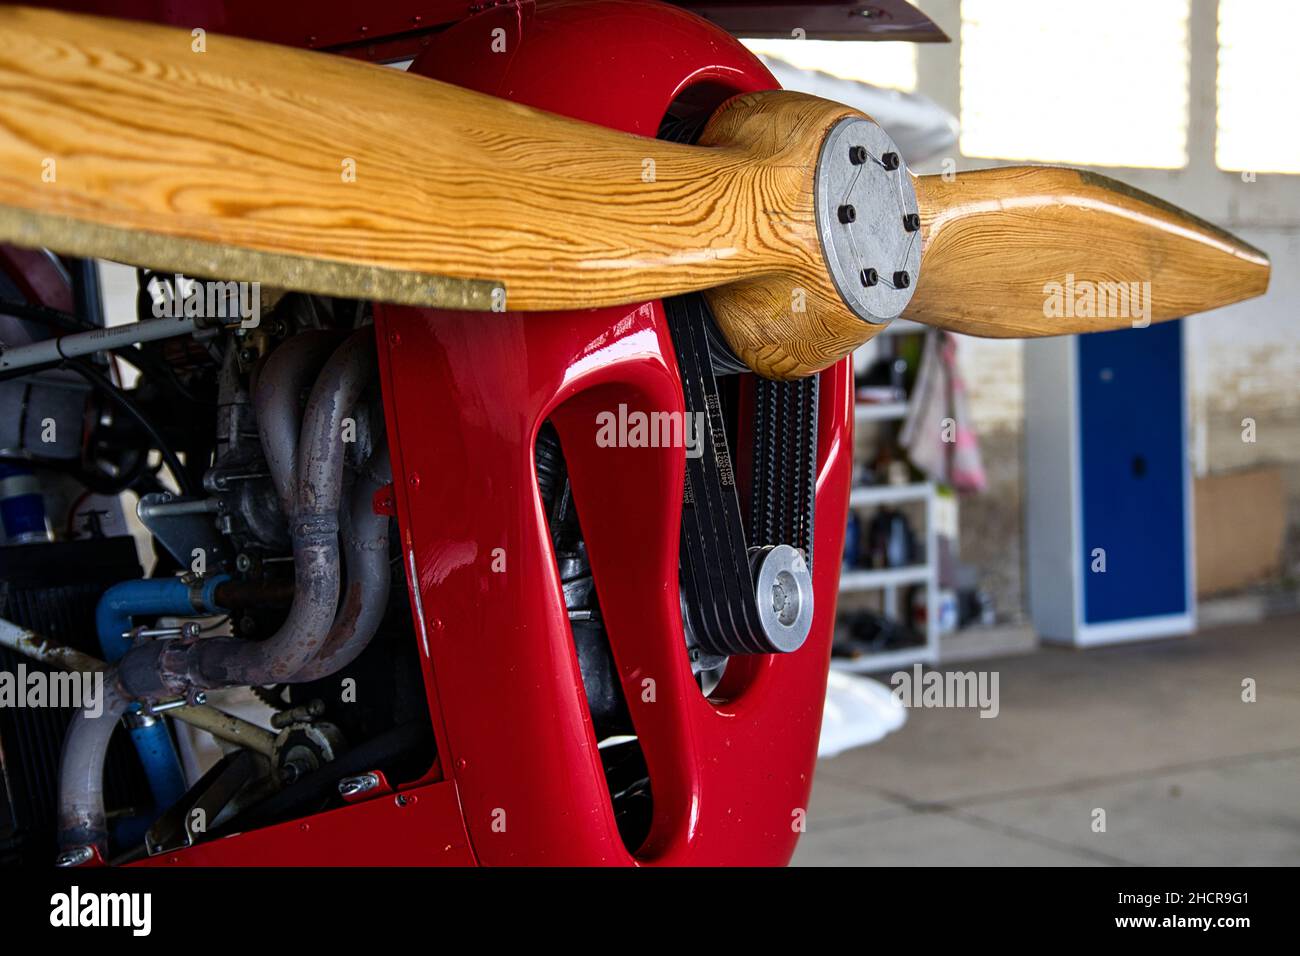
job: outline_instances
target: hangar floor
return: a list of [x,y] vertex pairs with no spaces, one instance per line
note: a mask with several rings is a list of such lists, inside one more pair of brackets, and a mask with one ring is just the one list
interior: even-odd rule
[[[1046,647],[1028,656],[951,665],[956,669],[999,671],[1000,713],[984,720],[975,709],[912,709],[906,726],[879,743],[819,762],[805,832],[792,863],[800,865],[1300,865],[1300,615],[1202,632],[1190,637],[1080,651]],[[1248,704],[1242,700],[1244,679],[1256,681],[1257,700]],[[1093,832],[1097,809],[1105,810],[1105,832]]]

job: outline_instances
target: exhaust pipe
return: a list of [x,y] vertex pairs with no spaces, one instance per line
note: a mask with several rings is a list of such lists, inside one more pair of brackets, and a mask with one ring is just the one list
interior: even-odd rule
[[391,466],[386,443],[379,443],[373,450],[368,471],[357,479],[350,495],[350,507],[342,514],[345,552],[346,587],[338,613],[316,657],[296,673],[289,682],[302,683],[326,677],[348,666],[368,645],[382,621],[387,607],[391,582],[391,569],[388,557],[388,516],[374,514],[373,495],[391,481]]
[[373,374],[375,363],[374,328],[366,327],[353,334],[331,355],[312,390],[301,432],[299,447],[300,464],[291,524],[295,570],[295,592],[287,620],[269,640],[253,643],[226,636],[156,643],[134,648],[119,663],[119,678],[125,692],[133,699],[155,699],[166,696],[188,695],[198,689],[288,682],[318,654],[334,622],[341,586],[339,551],[339,509],[342,497],[344,449],[342,438],[343,418],[356,407]]
[[258,389],[259,430],[275,484],[290,517],[295,567],[295,589],[288,617],[274,637],[255,643],[225,636],[157,641],[131,648],[105,676],[107,701],[99,719],[77,714],[66,737],[60,768],[60,844],[65,856],[92,847],[106,853],[107,836],[103,798],[103,767],[109,738],[132,701],[194,696],[202,689],[313,680],[345,667],[365,648],[382,619],[390,585],[387,552],[387,517],[372,514],[372,495],[391,479],[386,447],[380,442],[372,456],[372,470],[356,482],[349,497],[347,518],[348,596],[340,610],[341,573],[339,532],[344,470],[343,419],[357,406],[375,371],[374,328],[358,329],[330,354],[312,389],[297,442],[293,441],[296,399],[328,341],[309,334],[301,345],[290,339],[273,356],[293,345],[277,363],[269,359]]
[[295,512],[299,438],[302,422],[298,406],[300,395],[315,378],[337,345],[337,336],[325,331],[309,329],[285,341],[268,356],[259,373],[253,393],[254,408],[260,441],[285,516],[292,516]]
[[105,676],[103,708],[97,716],[91,716],[86,709],[77,710],[70,724],[60,759],[60,797],[59,828],[60,861],[69,853],[81,851],[86,861],[94,857],[86,850],[93,848],[106,859],[108,838],[103,789],[105,760],[110,738],[131,703],[120,690],[111,672]]

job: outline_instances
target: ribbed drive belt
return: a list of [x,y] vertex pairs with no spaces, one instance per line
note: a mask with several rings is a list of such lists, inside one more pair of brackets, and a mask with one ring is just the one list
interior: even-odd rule
[[[717,384],[710,315],[702,295],[694,294],[663,300],[677,356],[687,411],[696,422],[696,413],[704,412],[704,427],[697,437],[699,455],[687,456],[681,532],[680,577],[688,623],[704,652],[719,655],[777,652],[764,633],[756,604],[751,552],[784,543],[802,550],[811,568],[816,457],[817,376],[794,382],[776,382],[755,376],[755,414],[752,422],[754,468],[751,499],[751,539],[747,542]],[[719,356],[716,365],[734,367],[734,357]]]

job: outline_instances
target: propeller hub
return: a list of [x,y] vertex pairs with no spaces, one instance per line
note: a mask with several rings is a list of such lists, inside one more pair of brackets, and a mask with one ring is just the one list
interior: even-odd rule
[[844,302],[859,318],[874,324],[884,324],[902,313],[912,298],[919,270],[922,250],[918,204],[911,177],[891,137],[869,117],[846,117],[831,128],[821,147],[816,170],[816,222],[822,250],[834,284]]

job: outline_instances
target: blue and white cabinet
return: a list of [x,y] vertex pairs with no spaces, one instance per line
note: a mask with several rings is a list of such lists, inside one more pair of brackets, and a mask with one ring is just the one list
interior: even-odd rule
[[1187,406],[1182,323],[1177,321],[1111,332],[1028,340],[1025,345],[1025,419],[1027,573],[1030,614],[1042,639],[1082,646],[1189,633],[1195,626],[1191,483],[1187,436]]

